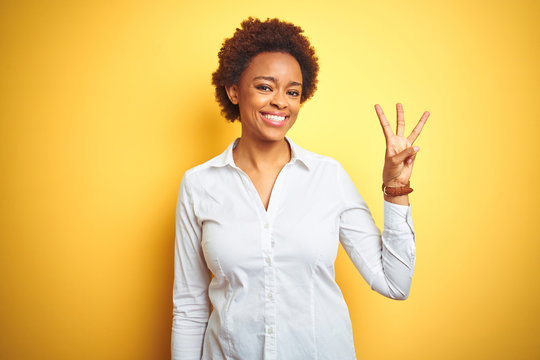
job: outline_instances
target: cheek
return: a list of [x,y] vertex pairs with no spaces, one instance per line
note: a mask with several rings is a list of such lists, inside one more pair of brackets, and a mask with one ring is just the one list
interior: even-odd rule
[[298,102],[294,102],[296,103],[291,104],[290,108],[291,114],[292,112],[295,116],[295,118],[298,114],[300,110],[300,103]]
[[291,116],[288,126],[288,128],[291,128],[295,123],[297,119],[298,113],[298,112],[293,113],[295,114],[291,114]]
[[266,105],[267,101],[268,101],[266,97],[256,94],[246,97],[244,106],[251,111],[253,110],[257,110],[261,108]]
[[262,107],[260,99],[254,96],[251,96],[247,97],[243,97],[239,103],[239,109],[241,114],[243,114],[247,115],[256,112]]

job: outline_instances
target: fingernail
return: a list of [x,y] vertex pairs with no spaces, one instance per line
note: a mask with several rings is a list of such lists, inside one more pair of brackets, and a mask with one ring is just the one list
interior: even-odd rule
[[414,146],[413,148],[415,152],[418,152],[419,151],[419,147],[418,146]]

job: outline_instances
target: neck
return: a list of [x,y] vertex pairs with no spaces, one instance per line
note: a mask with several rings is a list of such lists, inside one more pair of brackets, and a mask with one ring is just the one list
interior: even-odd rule
[[233,152],[234,160],[237,166],[243,169],[263,170],[265,169],[278,167],[280,168],[290,161],[292,155],[289,145],[286,139],[275,141],[255,141],[249,137],[242,136],[239,141]]

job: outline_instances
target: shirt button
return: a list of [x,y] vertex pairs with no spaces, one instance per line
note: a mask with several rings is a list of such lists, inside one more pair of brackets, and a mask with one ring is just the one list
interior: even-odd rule
[[272,299],[273,298],[273,294],[272,293],[268,293],[267,297],[269,298],[267,299]]
[[267,222],[264,226],[265,229],[269,229],[270,227],[270,226]]
[[268,265],[269,263],[270,265],[271,261],[270,257],[266,257],[266,258],[265,260]]
[[273,334],[273,329],[272,328],[268,328],[267,333],[269,334]]

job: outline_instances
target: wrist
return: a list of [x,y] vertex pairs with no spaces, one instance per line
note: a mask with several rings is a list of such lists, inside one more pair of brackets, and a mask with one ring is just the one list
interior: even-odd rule
[[390,196],[384,195],[384,200],[391,203],[408,206],[409,204],[409,199],[408,195],[396,196]]
[[413,190],[410,186],[410,182],[408,182],[405,185],[401,184],[398,186],[389,186],[383,182],[382,186],[382,190],[384,195],[390,197],[395,197],[407,195],[413,191]]
[[383,183],[385,186],[392,187],[402,187],[406,186],[411,183],[409,182],[405,182],[407,183],[400,182],[395,179],[391,179],[386,181],[383,179]]

